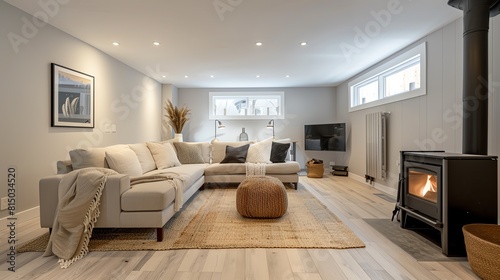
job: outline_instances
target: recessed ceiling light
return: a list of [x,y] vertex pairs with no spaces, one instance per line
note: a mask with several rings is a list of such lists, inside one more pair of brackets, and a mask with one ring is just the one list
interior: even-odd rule
[[284,76],[287,78],[288,78],[291,76],[289,75]]
[[307,44],[307,42],[301,42],[300,45],[302,46],[306,46]]
[[119,46],[120,44],[117,42],[116,42],[111,43],[115,46]]
[[257,41],[256,46],[262,46],[262,42],[258,42]]
[[260,75],[256,75],[256,78],[260,78]]
[[166,75],[163,75],[162,78],[166,78]]
[[186,78],[188,78],[188,75],[183,76]]
[[155,42],[154,40],[153,45],[158,46],[160,45],[160,43],[156,41]]
[[214,75],[210,75],[210,78],[214,78]]

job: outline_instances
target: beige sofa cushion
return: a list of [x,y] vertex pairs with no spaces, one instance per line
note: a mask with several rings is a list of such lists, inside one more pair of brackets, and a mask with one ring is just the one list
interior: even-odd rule
[[174,146],[175,145],[177,145],[175,143],[184,143],[188,145],[194,145],[199,147],[201,151],[201,155],[203,159],[203,163],[210,163],[211,156],[211,152],[212,144],[208,142],[174,142]]
[[232,142],[218,141],[214,140],[211,142],[212,146],[212,163],[220,163],[225,157],[226,146],[238,147],[246,144],[250,144],[254,142],[250,141],[246,141]]
[[202,156],[205,164],[206,163],[210,163],[211,159],[211,150],[212,146],[211,143],[207,142],[191,142],[194,144],[200,144],[201,146]]
[[73,171],[72,163],[71,160],[61,160],[56,162],[58,163],[56,164],[57,168],[57,174],[66,174],[72,171]]
[[124,211],[160,211],[168,207],[175,199],[175,190],[173,186],[163,181],[158,181],[156,182],[144,183],[132,186],[132,187],[121,195],[121,209]]
[[121,174],[126,174],[132,176],[139,176],[143,174],[142,168],[138,158],[135,152],[128,147],[114,150],[113,149],[106,151],[105,154],[106,160],[110,168],[116,171]]
[[69,152],[70,157],[72,164],[73,169],[75,170],[88,167],[99,167],[108,168],[109,166],[105,160],[105,151],[119,149],[123,149],[127,145],[118,144],[120,145],[115,145],[103,148],[76,149]]
[[73,169],[75,170],[88,167],[105,167],[105,148],[91,148],[89,149],[79,149],[71,150],[69,153],[72,164]]
[[[205,168],[205,176],[216,175],[227,175],[242,174],[246,174],[246,167],[244,163],[232,163],[222,164],[219,163],[210,165]],[[266,164],[266,174],[292,174],[296,173],[300,171],[300,166],[298,162],[290,161],[283,163],[278,163]]]
[[191,144],[183,142],[173,142],[174,146],[176,150],[177,156],[181,164],[199,164],[204,163],[204,158],[203,160],[201,145],[197,144]]
[[150,150],[155,162],[158,170],[163,169],[181,165],[178,159],[174,148],[172,144],[168,142],[157,143],[155,142],[148,142],[147,145]]
[[150,150],[149,149],[146,143],[138,143],[136,144],[129,144],[128,146],[135,152],[140,163],[141,164],[142,172],[145,173],[157,169],[156,164]]
[[180,176],[182,179],[182,190],[185,191],[190,187],[204,175],[205,168],[209,164],[185,164],[187,165],[182,165],[174,167],[164,170],[155,170],[150,172],[144,175],[167,174],[167,175],[172,174],[172,176]]
[[[126,191],[122,196],[122,211],[159,211],[165,208],[175,200],[175,190],[169,182],[165,181],[157,181],[159,182],[144,183],[132,186],[130,190]],[[181,188],[183,192],[190,188],[194,183],[204,176],[204,169],[209,164],[189,164],[172,167],[166,170],[156,170],[146,173],[146,175],[165,174],[172,174],[172,176],[180,176],[182,184]]]
[[270,158],[272,143],[273,139],[271,138],[267,138],[269,139],[262,140],[262,141],[251,144],[248,150],[247,156],[246,158],[246,162],[255,163],[271,163]]

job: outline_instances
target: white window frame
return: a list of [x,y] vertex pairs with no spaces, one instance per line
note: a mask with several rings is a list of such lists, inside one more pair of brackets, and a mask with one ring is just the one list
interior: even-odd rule
[[[217,119],[222,120],[240,120],[244,119],[249,120],[272,119],[285,119],[285,93],[281,91],[267,91],[265,92],[209,92],[209,120],[213,120]],[[215,115],[214,100],[221,97],[226,97],[249,98],[263,98],[276,97],[279,101],[279,109],[277,115]]]
[[[426,43],[424,42],[400,55],[376,67],[348,82],[349,94],[349,112],[360,110],[399,101],[424,95],[426,94]],[[390,75],[414,64],[414,60],[419,56],[420,58],[420,87],[412,90],[389,96],[385,96],[385,77],[390,76]],[[378,78],[378,100],[362,104],[356,104],[355,100],[358,98],[357,88],[377,80]]]

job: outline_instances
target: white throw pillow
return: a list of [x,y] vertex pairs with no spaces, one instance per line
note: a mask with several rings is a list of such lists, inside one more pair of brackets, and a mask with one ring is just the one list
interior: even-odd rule
[[250,145],[247,156],[246,161],[246,162],[255,163],[271,163],[270,158],[271,151],[272,145],[272,138],[269,138]]
[[106,160],[110,168],[116,171],[121,174],[127,174],[131,176],[139,176],[143,174],[141,165],[137,156],[134,151],[127,147],[122,149],[115,149],[107,150],[105,153]]
[[175,149],[172,144],[168,142],[158,143],[152,142],[148,142],[147,144],[155,161],[158,170],[177,166],[181,165],[177,157]]
[[157,169],[156,164],[154,159],[146,143],[137,143],[135,144],[130,144],[128,145],[136,154],[142,167],[143,174],[148,172]]

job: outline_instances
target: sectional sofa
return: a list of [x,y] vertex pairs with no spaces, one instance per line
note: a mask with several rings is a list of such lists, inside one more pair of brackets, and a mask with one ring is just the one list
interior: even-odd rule
[[[90,167],[111,168],[120,174],[108,176],[102,195],[99,208],[100,214],[95,226],[97,228],[157,228],[157,241],[163,240],[163,226],[189,198],[207,183],[239,183],[246,177],[247,161],[257,164],[265,164],[266,175],[279,178],[282,182],[297,185],[300,166],[296,161],[282,161],[287,149],[286,143],[266,139],[259,142],[176,142],[168,141],[117,145],[101,148],[77,149],[69,152],[70,159],[59,161],[57,165],[57,174],[42,178],[39,183],[40,205],[40,223],[43,228],[52,228],[57,209],[59,184],[65,174],[80,169]],[[143,178],[151,178],[159,174],[165,175],[174,179],[175,189],[171,182],[163,180],[144,180],[144,182],[132,185],[131,182],[139,181]],[[242,153],[246,148],[246,154]]]

